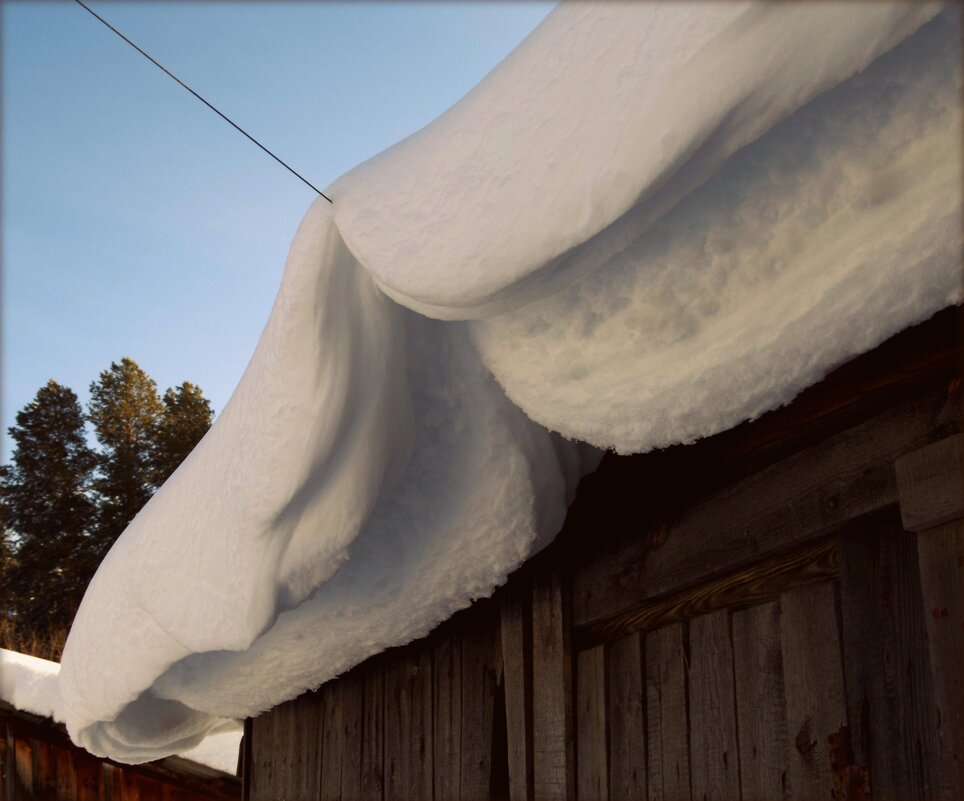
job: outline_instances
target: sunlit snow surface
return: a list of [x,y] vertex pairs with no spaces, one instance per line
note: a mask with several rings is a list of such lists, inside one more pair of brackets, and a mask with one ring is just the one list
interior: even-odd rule
[[87,592],[65,650],[59,689],[70,734],[90,751],[137,762],[188,748],[228,720],[255,714],[345,671],[372,653],[410,641],[494,587],[557,533],[579,478],[601,454],[578,441],[635,452],[711,434],[786,402],[846,358],[961,299],[959,12],[925,4],[733,3],[584,4],[561,7],[465,99],[425,129],[347,174],[309,210],[295,238],[272,315],[238,389],[208,435],[117,541]]

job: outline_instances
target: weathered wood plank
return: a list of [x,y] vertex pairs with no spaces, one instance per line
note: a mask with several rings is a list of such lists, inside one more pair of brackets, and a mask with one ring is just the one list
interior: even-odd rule
[[745,568],[670,595],[648,601],[635,609],[574,629],[573,638],[577,649],[611,641],[632,632],[656,629],[673,622],[688,620],[706,613],[739,605],[755,604],[775,599],[788,588],[825,582],[839,574],[839,549],[836,537],[827,537],[797,549],[762,560]]
[[456,633],[441,640],[434,648],[434,797],[438,799],[459,799],[461,780],[462,684],[461,639]]
[[77,754],[75,761],[77,788],[77,801],[98,801],[102,796],[102,771],[99,763],[96,759],[89,757],[85,754]]
[[740,795],[739,762],[734,691],[733,656],[730,632],[729,612],[723,610],[695,618],[689,625],[690,664],[689,675],[689,694],[692,796],[699,801],[731,801]]
[[432,797],[433,746],[432,735],[432,658],[430,649],[423,642],[414,648],[408,648],[385,665],[385,801],[405,801]]
[[924,531],[917,539],[920,575],[932,673],[939,720],[938,742],[941,756],[941,798],[964,799],[964,522],[956,521]]
[[650,801],[674,801],[691,798],[689,732],[687,701],[687,685],[686,624],[676,623],[647,634],[645,640],[647,732],[647,777]]
[[957,434],[926,446],[903,456],[895,461],[903,526],[908,531],[920,531],[964,517],[964,435]]
[[607,676],[608,686],[607,699],[609,738],[609,796],[618,801],[646,801],[646,744],[645,697],[643,679],[642,636],[634,633],[606,645]]
[[58,799],[75,799],[79,792],[77,777],[77,765],[76,752],[69,748],[53,748],[54,767],[56,778],[56,795]]
[[15,780],[13,797],[16,799],[33,797],[33,749],[29,740],[17,737],[14,741]]
[[384,668],[381,660],[365,664],[362,682],[363,702],[363,716],[361,762],[361,777],[362,797],[368,801],[381,801],[384,796],[384,745],[385,723],[384,690]]
[[35,797],[39,799],[54,798],[56,791],[56,779],[54,759],[51,745],[43,740],[35,739],[32,741],[33,755],[33,792]]
[[733,658],[736,692],[741,794],[743,801],[775,801],[788,795],[788,779],[785,696],[780,634],[780,608],[778,602],[772,601],[732,613]]
[[341,769],[341,801],[359,801],[363,798],[361,769],[362,761],[362,735],[363,699],[362,676],[357,670],[339,680],[339,691],[341,695],[342,736],[341,741],[342,762]]
[[945,390],[883,412],[876,417],[791,456],[693,504],[674,522],[644,536],[633,536],[620,545],[589,557],[577,567],[573,578],[572,609],[574,625],[581,626],[630,610],[653,598],[672,593],[751,563],[770,551],[801,544],[832,531],[850,519],[897,502],[897,489],[893,460],[946,434],[935,430],[935,422],[945,404]]
[[933,799],[939,787],[936,703],[932,682],[918,566],[917,535],[903,532],[896,506],[848,525],[841,536],[841,606],[848,715],[855,762],[868,765],[874,800],[918,798]]
[[[320,687],[322,721],[319,734],[321,738],[320,761],[320,773],[317,797],[324,801],[339,801],[341,793],[341,769],[343,760],[342,745],[343,732],[341,695],[340,690],[341,682],[336,679]],[[294,744],[294,748],[304,747],[304,742]]]
[[501,641],[497,618],[492,617],[480,621],[478,626],[462,636],[461,673],[461,753],[460,798],[464,801],[488,801],[492,792],[494,714],[502,670]]
[[575,776],[572,705],[572,667],[569,641],[570,629],[567,597],[563,590],[560,568],[554,567],[535,574],[532,585],[533,687],[533,758],[534,798],[538,801],[569,801],[575,797]]
[[608,781],[606,675],[605,646],[598,646],[592,649],[582,651],[577,655],[576,674],[576,706],[575,713],[577,796],[580,801],[607,801],[609,796]]
[[780,631],[786,706],[786,739],[788,743],[788,778],[790,797],[798,801],[831,797],[834,789],[834,778],[828,753],[830,736],[842,732],[847,725],[847,718],[842,661],[833,584],[826,584],[789,590],[780,597]]
[[518,581],[510,583],[503,592],[500,609],[506,720],[510,801],[530,801],[533,797],[532,715],[532,637],[531,598],[526,587],[520,589]]

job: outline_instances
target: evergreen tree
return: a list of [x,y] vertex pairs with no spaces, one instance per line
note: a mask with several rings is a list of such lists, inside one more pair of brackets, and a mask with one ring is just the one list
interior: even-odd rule
[[89,535],[96,514],[89,492],[96,457],[86,443],[83,414],[75,392],[51,380],[37,392],[36,398],[17,414],[16,425],[8,430],[15,444],[11,465],[0,467],[0,512],[3,516],[3,607],[20,621],[29,620],[34,632],[68,626],[95,567],[89,556]]
[[204,397],[201,388],[188,381],[175,388],[169,388],[165,393],[163,399],[164,410],[159,422],[155,438],[154,467],[154,482],[158,487],[172,474],[210,428],[213,415],[210,402]]
[[118,363],[113,363],[90,387],[89,419],[94,426],[102,451],[98,456],[98,475],[94,483],[98,496],[97,552],[100,558],[152,495],[154,490],[154,442],[164,407],[158,395],[155,382],[130,358],[125,357]]

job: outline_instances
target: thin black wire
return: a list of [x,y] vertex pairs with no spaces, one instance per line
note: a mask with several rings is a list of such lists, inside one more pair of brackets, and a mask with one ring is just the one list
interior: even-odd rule
[[332,203],[331,199],[308,181],[296,171],[243,129],[235,123],[217,108],[200,95],[141,48],[80,0],[73,0],[114,33],[121,38],[189,92],[237,130],[322,197]]

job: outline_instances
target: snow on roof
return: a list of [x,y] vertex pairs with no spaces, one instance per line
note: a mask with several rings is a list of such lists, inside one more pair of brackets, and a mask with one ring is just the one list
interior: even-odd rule
[[960,299],[960,10],[900,3],[593,4],[561,6],[475,90],[433,124],[342,177],[307,213],[295,237],[272,314],[237,391],[206,437],[127,529],[97,571],[67,641],[59,683],[64,717],[76,743],[131,763],[185,750],[234,719],[256,714],[340,674],[375,652],[410,641],[493,588],[558,532],[579,477],[599,463],[599,446],[634,452],[706,436],[781,404],[847,358]]
[[[63,722],[58,681],[60,667],[58,663],[9,650],[0,648],[0,700],[7,702],[16,709]],[[183,758],[232,774],[236,772],[242,729],[240,724],[235,723],[207,736],[196,746],[179,754]]]

